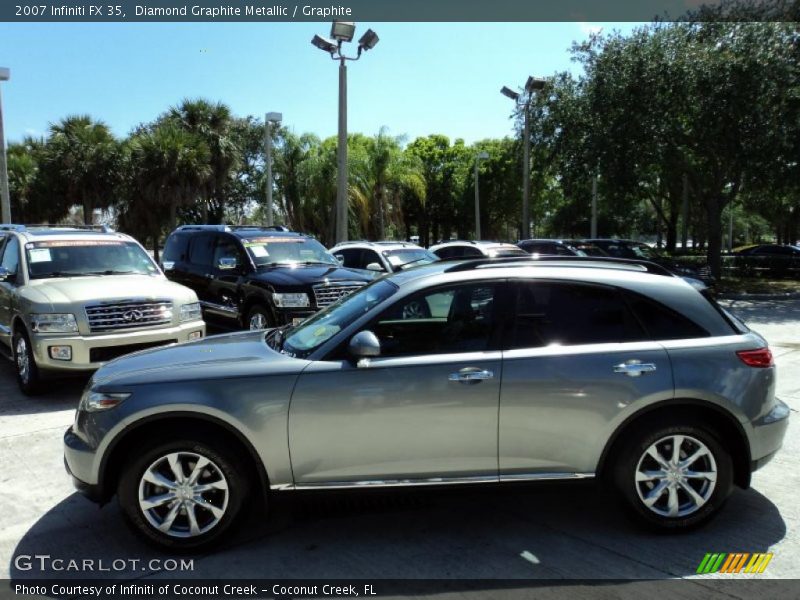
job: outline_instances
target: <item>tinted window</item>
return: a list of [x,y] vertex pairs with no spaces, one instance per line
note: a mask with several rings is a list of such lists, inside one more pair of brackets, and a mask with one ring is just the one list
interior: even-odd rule
[[336,251],[336,256],[343,256],[343,261],[342,266],[350,268],[359,268],[359,261],[361,254],[361,249],[354,249],[344,249]]
[[453,256],[468,257],[466,258],[479,257],[484,257],[483,253],[477,248],[473,247],[458,247],[456,252]]
[[522,282],[518,288],[515,328],[510,346],[514,348],[525,348],[552,345],[572,345],[637,341],[642,338],[642,330],[626,306],[624,300],[616,289],[607,287],[546,282]]
[[189,262],[196,265],[207,266],[211,266],[213,261],[214,244],[215,236],[212,234],[201,234],[192,237],[190,244],[189,255]]
[[369,264],[375,263],[380,266],[382,270],[386,270],[385,269],[382,262],[379,256],[375,251],[368,249],[364,249],[362,254],[361,261],[362,266],[359,268],[366,269]]
[[19,244],[16,238],[12,236],[8,240],[3,254],[1,266],[7,269],[9,273],[14,274],[18,273],[19,259]]
[[162,263],[172,263],[187,261],[187,256],[189,236],[185,234],[173,234],[168,238],[162,254]]
[[216,268],[222,270],[230,270],[238,268],[242,266],[242,255],[239,249],[239,245],[232,238],[226,237],[219,237],[214,250],[214,256],[213,263]]
[[370,326],[381,342],[381,356],[404,356],[484,351],[488,349],[494,328],[494,309],[495,285],[481,284],[442,288],[413,296],[399,302],[383,314]]
[[628,301],[631,307],[646,330],[648,339],[655,340],[685,339],[709,337],[709,332],[702,328],[686,317],[655,301],[637,294],[630,293]]

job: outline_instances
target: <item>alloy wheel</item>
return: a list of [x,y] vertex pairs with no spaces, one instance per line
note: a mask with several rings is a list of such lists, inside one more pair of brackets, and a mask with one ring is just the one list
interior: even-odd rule
[[24,337],[20,336],[17,340],[15,348],[17,370],[20,378],[24,383],[28,383],[30,378],[30,357],[29,357],[27,341]]
[[252,314],[249,321],[249,328],[252,332],[252,330],[261,330],[267,328],[267,320],[265,315],[259,312],[255,312],[257,313]]
[[638,461],[635,473],[635,485],[640,501],[651,511],[659,516],[676,518],[691,515],[703,507],[710,499],[715,489],[718,473],[717,463],[713,454],[703,442],[693,436],[674,434],[660,439],[648,447]]
[[205,534],[219,524],[225,515],[230,497],[228,483],[221,469],[211,460],[197,453],[180,451],[170,453],[154,461],[145,471],[140,480],[138,499],[140,509],[150,525],[168,536],[179,538],[190,538]]

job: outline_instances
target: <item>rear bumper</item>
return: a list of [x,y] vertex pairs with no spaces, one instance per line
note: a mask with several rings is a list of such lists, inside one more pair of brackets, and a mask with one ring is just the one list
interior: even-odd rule
[[767,464],[781,447],[788,426],[790,409],[787,405],[776,398],[776,405],[769,413],[752,423],[753,429],[751,441],[751,471],[755,471]]

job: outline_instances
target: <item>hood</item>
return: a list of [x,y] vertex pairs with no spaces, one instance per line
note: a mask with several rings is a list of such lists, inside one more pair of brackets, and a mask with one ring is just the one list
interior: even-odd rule
[[213,336],[197,341],[140,351],[117,359],[100,368],[93,377],[92,384],[95,388],[113,387],[117,389],[140,384],[154,384],[166,382],[195,381],[206,379],[223,379],[274,374],[288,374],[301,371],[309,361],[288,357],[269,348],[264,339],[267,331],[246,332]]
[[59,305],[72,305],[105,300],[141,298],[153,299],[163,298],[185,302],[196,301],[195,294],[185,287],[167,280],[160,276],[134,275],[119,275],[117,276],[89,276],[31,280],[27,288],[30,292],[30,299],[35,302],[51,304],[49,308],[54,309]]
[[375,279],[375,275],[359,270],[345,268],[334,265],[299,265],[295,266],[282,266],[266,268],[261,268],[251,276],[255,279],[272,285],[287,286],[306,286],[323,283],[332,283],[349,281],[367,283]]

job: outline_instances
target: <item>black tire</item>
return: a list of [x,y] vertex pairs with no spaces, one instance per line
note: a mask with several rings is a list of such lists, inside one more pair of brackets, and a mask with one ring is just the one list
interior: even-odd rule
[[[163,440],[156,443],[126,464],[121,473],[117,488],[118,501],[128,523],[138,535],[148,542],[164,549],[176,552],[197,552],[214,545],[230,533],[242,514],[242,510],[252,484],[246,472],[244,458],[204,436],[197,435],[195,440],[189,437],[172,441]],[[196,502],[192,512],[199,527],[197,534],[192,534],[187,508],[178,507],[168,534],[155,527],[157,522],[165,523],[176,502],[172,502],[145,512],[139,501],[140,486],[146,497],[154,497],[168,491],[165,487],[156,486],[143,480],[145,474],[154,465],[161,466],[161,472],[169,473],[167,456],[178,454],[184,474],[192,472],[192,465],[197,463],[196,456],[201,456],[210,462],[198,479],[198,484],[226,484],[228,490],[210,490],[202,492],[202,502]],[[223,513],[219,518],[203,505],[213,505],[216,509],[223,508]]]
[[[724,504],[733,489],[733,463],[729,452],[712,429],[698,422],[685,420],[675,423],[648,427],[632,435],[616,456],[612,472],[615,489],[628,508],[627,512],[634,520],[650,529],[665,532],[689,531],[705,523],[717,514]],[[670,456],[674,445],[670,440],[682,435],[683,441],[680,445],[680,462],[705,449],[708,454],[703,454],[685,470],[695,474],[717,472],[713,486],[709,477],[682,479],[679,472],[651,481],[637,481],[637,472],[640,468],[649,475],[656,472],[670,472],[661,468],[653,457],[645,454],[655,443],[660,456]],[[676,516],[669,515],[672,495],[672,481],[669,477],[675,478],[690,486],[705,503],[697,507],[698,503],[680,481],[676,481],[674,487],[680,514]],[[652,508],[646,506],[644,498],[658,497]],[[655,494],[658,485],[666,485],[661,494]]]
[[[16,378],[20,389],[25,395],[31,396],[40,394],[42,390],[40,373],[34,357],[30,339],[25,330],[21,329],[14,334],[12,341],[12,348]],[[24,358],[17,353],[24,352]]]
[[[246,329],[252,330],[267,329],[275,326],[274,320],[272,315],[268,308],[262,304],[254,304],[248,311],[243,326]],[[264,323],[263,327],[254,327],[252,322],[259,317]]]

